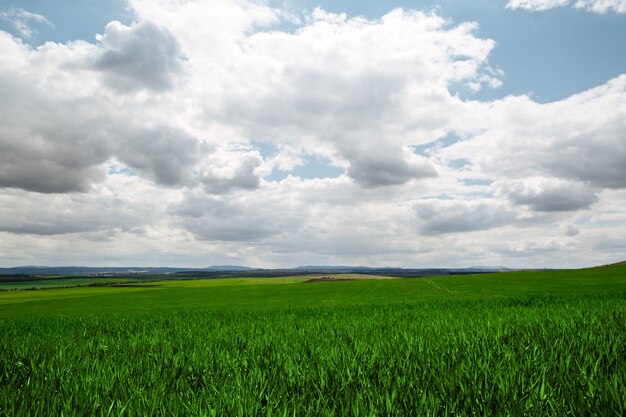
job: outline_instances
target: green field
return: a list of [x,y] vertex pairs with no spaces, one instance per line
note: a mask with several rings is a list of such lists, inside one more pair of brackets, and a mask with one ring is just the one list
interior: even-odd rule
[[567,416],[624,416],[626,407],[626,265],[573,271],[545,271],[425,278],[304,283],[309,278],[255,278],[152,282],[130,287],[92,287],[0,292],[0,416],[74,415],[119,416],[194,416],[411,415],[490,416],[494,415]]

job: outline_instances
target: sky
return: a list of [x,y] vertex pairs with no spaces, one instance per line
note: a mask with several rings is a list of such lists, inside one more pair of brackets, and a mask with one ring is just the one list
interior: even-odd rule
[[58,0],[7,1],[0,9],[0,266],[49,265],[204,267],[223,264],[273,268],[303,265],[350,265],[418,267],[506,266],[515,268],[582,267],[626,260],[626,0],[489,0],[465,1],[247,0]]

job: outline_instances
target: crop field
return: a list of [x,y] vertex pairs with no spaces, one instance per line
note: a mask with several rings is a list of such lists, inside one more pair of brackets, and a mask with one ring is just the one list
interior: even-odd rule
[[310,277],[225,279],[136,283],[131,286],[54,289],[0,292],[0,416],[431,416],[625,416],[626,411],[626,265],[570,271],[536,271],[428,278],[307,282]]

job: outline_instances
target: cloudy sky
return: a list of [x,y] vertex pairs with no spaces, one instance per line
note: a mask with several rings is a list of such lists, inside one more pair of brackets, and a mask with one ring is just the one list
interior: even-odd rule
[[0,266],[49,265],[206,266],[220,264],[279,267],[316,264],[420,267],[490,265],[517,267],[577,267],[626,260],[626,0],[442,0],[438,1],[324,0],[117,0],[85,1],[8,0],[0,10]]

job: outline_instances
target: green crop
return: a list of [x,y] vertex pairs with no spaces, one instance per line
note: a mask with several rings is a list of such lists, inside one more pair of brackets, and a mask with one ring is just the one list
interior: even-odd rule
[[88,288],[2,293],[0,300],[0,416],[177,416],[304,416],[439,416],[563,416],[626,415],[626,268],[609,268],[602,270],[545,272],[381,281],[302,283],[300,279],[166,282],[159,287],[135,288]]

